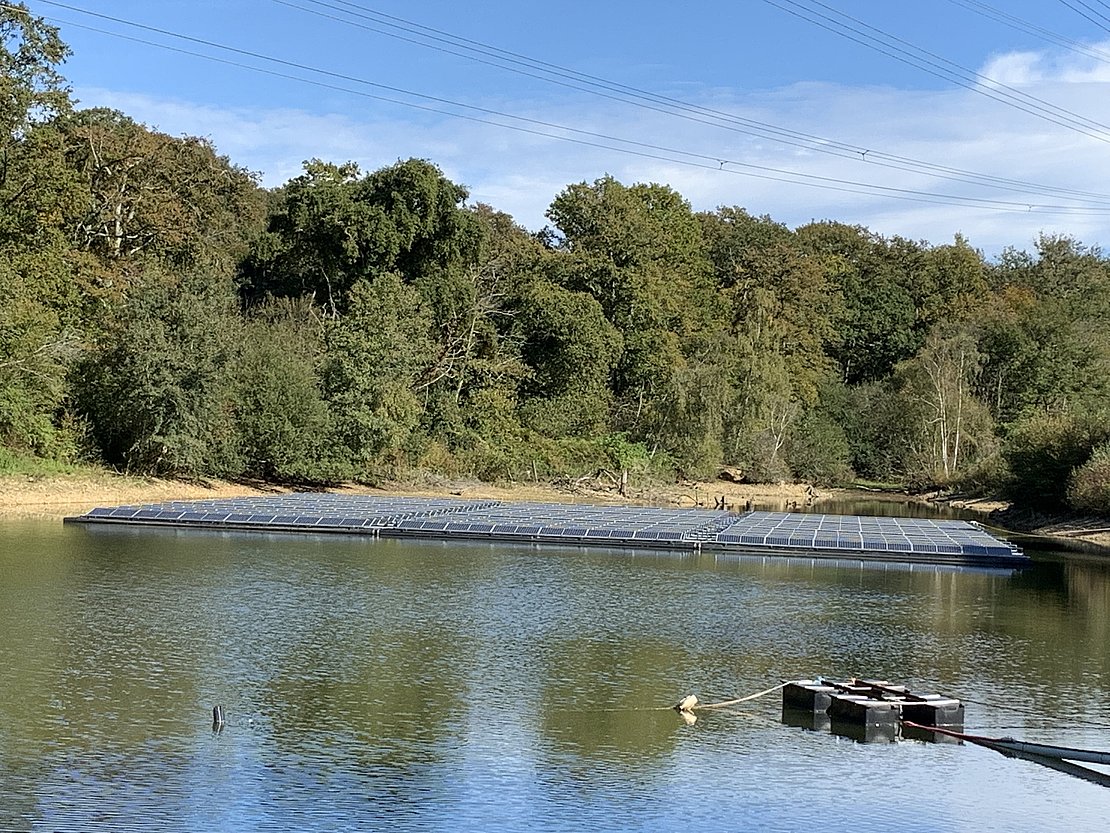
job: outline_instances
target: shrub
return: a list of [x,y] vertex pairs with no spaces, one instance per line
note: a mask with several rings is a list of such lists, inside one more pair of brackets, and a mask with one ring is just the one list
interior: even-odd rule
[[1069,504],[1077,510],[1106,514],[1110,514],[1110,441],[1096,448],[1088,461],[1074,470],[1068,486],[1067,496]]

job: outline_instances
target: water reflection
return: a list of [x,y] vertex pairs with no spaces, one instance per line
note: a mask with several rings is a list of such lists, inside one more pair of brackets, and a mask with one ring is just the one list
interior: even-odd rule
[[[1015,734],[1075,746],[1105,746],[1110,680],[1110,570],[1098,563],[1059,558],[1017,575],[724,559],[706,556],[323,538],[83,529],[21,522],[0,530],[0,828],[107,830],[459,829],[463,830],[745,828],[796,830],[842,813],[911,831],[974,825],[983,830],[1064,829],[1055,807],[1069,803],[1069,829],[1094,829],[1104,817],[1106,794],[1087,784],[971,750],[901,742],[882,749],[784,724],[775,696],[686,724],[668,706],[692,691],[708,702],[748,694],[783,679],[818,675],[883,677],[965,698],[969,730],[1006,726]],[[847,767],[885,774],[866,785],[814,776]],[[949,784],[942,798],[907,795],[899,785],[915,781]],[[219,703],[227,714],[223,731],[213,735],[211,709]],[[720,779],[690,778],[692,772],[721,772]]]

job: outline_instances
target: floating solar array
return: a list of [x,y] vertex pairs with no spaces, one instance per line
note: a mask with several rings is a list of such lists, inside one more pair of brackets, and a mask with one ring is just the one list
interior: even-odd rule
[[727,526],[736,517],[728,512],[685,509],[661,509],[638,507],[527,503],[523,504],[501,504],[468,512],[464,516],[450,517],[413,518],[402,521],[397,525],[396,532],[423,535],[457,534],[466,537],[490,537],[514,539],[603,543],[631,543],[641,545],[668,545],[690,548],[706,530]]
[[322,493],[292,493],[275,496],[179,501],[156,504],[98,508],[77,520],[211,527],[303,529],[324,529],[356,532],[360,530],[377,531],[407,518],[465,512],[496,505],[496,501],[478,501],[457,499],[384,497]]
[[723,511],[531,503],[504,503],[500,501],[306,493],[98,508],[70,521],[89,523],[116,523],[223,529],[336,532],[401,537],[426,537],[626,546],[836,558],[846,556],[915,562],[1017,564],[1027,560],[1014,545],[994,538],[972,522],[767,512],[752,512],[739,516]]
[[981,528],[969,522],[890,517],[871,517],[764,512],[752,512],[737,518],[707,541],[703,546],[785,549],[810,552],[835,551],[919,554],[934,554],[940,556],[975,556],[1009,558],[1019,555],[1017,548],[990,535]]

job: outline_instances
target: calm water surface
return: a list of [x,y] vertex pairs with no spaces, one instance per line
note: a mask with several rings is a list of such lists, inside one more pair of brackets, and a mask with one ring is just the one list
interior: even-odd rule
[[[705,713],[692,727],[664,707],[693,691],[707,702],[757,692],[785,679],[815,675],[884,677],[968,699],[967,729],[1110,749],[1110,570],[1105,563],[1050,555],[1022,574],[899,569],[578,549],[372,541],[344,538],[64,527],[56,522],[0,523],[0,829],[48,831],[623,830],[1085,831],[1106,829],[1110,790],[977,747],[916,742],[868,743],[782,724],[777,693],[732,712]],[[219,703],[228,717],[222,733],[212,732],[211,707]]]

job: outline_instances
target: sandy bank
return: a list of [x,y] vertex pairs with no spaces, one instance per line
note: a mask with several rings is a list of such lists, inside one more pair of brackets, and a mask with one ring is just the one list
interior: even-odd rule
[[[780,484],[753,485],[724,482],[629,485],[627,498],[620,495],[616,485],[602,478],[586,478],[576,481],[548,484],[500,484],[432,479],[417,483],[385,483],[381,487],[347,486],[328,490],[349,493],[425,496],[455,496],[520,501],[606,503],[623,503],[664,506],[705,506],[711,509],[720,498],[731,508],[743,508],[749,504],[763,508],[786,508],[794,505],[803,506],[829,492],[816,493],[804,484]],[[46,477],[0,476],[0,518],[28,517],[57,518],[81,514],[97,506],[149,503],[162,501],[274,494],[289,491],[280,487],[219,481],[194,482],[131,477],[103,473],[84,475],[62,475]]]
[[[743,484],[724,481],[630,484],[627,497],[620,496],[616,483],[602,476],[552,483],[495,484],[434,478],[419,482],[384,483],[380,487],[346,486],[328,490],[356,494],[445,496],[512,501],[606,503],[664,506],[702,506],[713,509],[720,499],[731,509],[758,508],[780,511],[817,505],[826,500],[888,500],[906,502],[922,500],[981,513],[988,524],[1035,538],[1046,546],[1110,554],[1110,519],[1026,515],[1012,511],[1004,501],[977,499],[936,500],[935,496],[909,496],[836,489],[815,490],[806,484]],[[281,487],[220,481],[195,482],[131,477],[104,472],[78,475],[57,475],[45,477],[0,476],[0,519],[27,518],[57,519],[82,514],[97,506],[151,503],[164,501],[274,494],[289,491]]]

